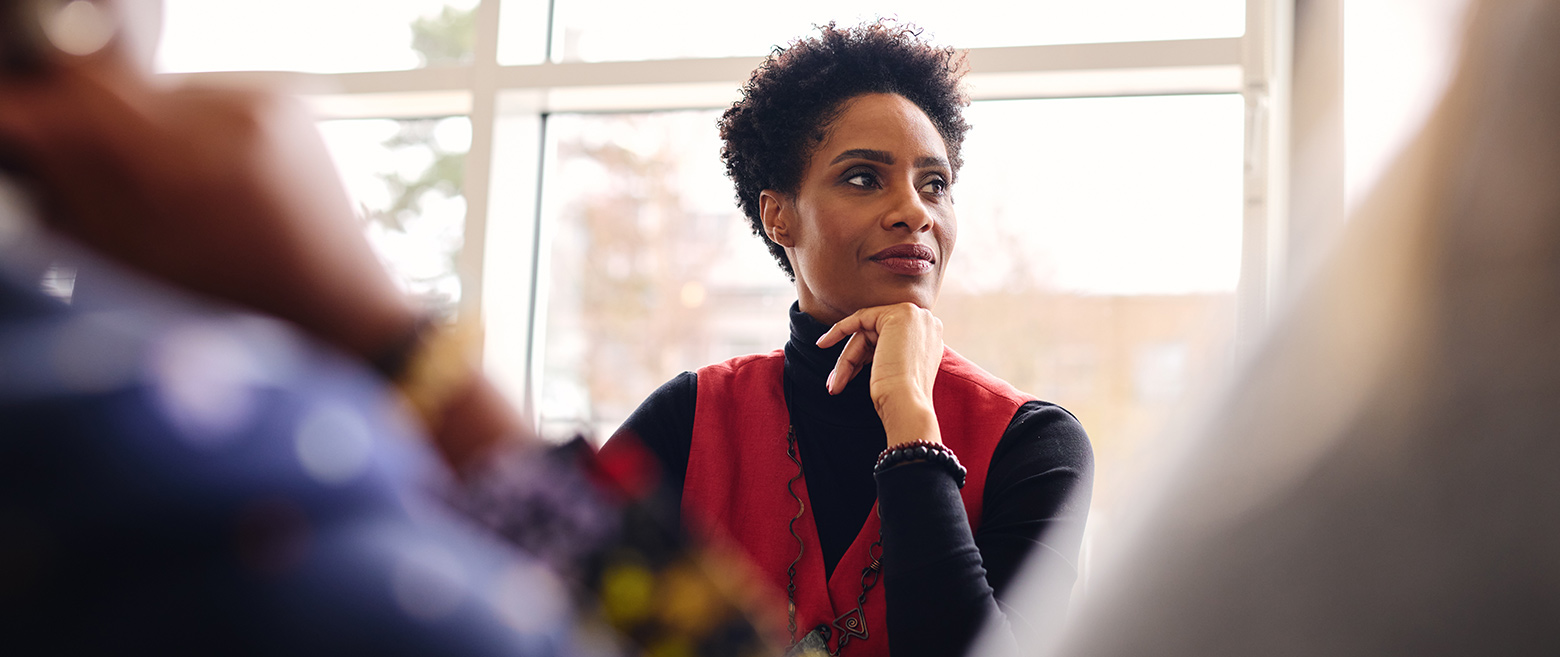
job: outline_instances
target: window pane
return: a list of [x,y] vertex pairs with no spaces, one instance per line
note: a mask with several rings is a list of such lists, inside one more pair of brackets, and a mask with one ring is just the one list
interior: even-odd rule
[[1161,0],[1034,0],[1016,3],[1003,0],[979,0],[958,3],[910,0],[894,3],[895,12],[883,12],[883,3],[858,0],[800,0],[776,3],[734,3],[717,0],[680,0],[676,2],[640,2],[632,0],[557,0],[559,26],[552,56],[559,61],[601,61],[758,55],[813,31],[812,25],[835,21],[848,25],[887,14],[926,28],[937,43],[965,48],[1028,45],[1226,37],[1240,36],[1244,31],[1244,0],[1186,0],[1174,3]]
[[405,69],[470,61],[474,34],[472,18],[476,0],[165,0],[163,39],[158,52],[158,69],[165,72],[244,70],[286,70],[325,73]]
[[954,189],[961,224],[959,253],[981,255],[953,259],[948,289],[980,293],[1022,285],[1088,295],[1232,293],[1238,279],[1242,201],[1242,97],[1229,95],[1134,97],[979,102],[965,113],[973,127],[964,146],[965,167]]
[[425,308],[451,318],[460,299],[461,288],[454,261],[462,245],[466,205],[462,190],[464,157],[470,146],[471,126],[466,116],[434,119],[402,120],[345,120],[324,122],[319,126],[360,214],[370,243],[404,290],[422,302]]
[[[1219,374],[1227,361],[1241,246],[1243,102],[1237,95],[982,102],[967,112],[975,127],[965,145],[966,166],[954,188],[960,234],[938,310],[949,346],[1023,390],[1062,405],[1077,414],[1094,439],[1099,461],[1097,500],[1107,509],[1124,466],[1197,384],[1199,373]],[[778,349],[787,337],[786,309],[796,295],[737,211],[720,163],[714,111],[658,114],[555,116],[549,126],[551,154],[542,191],[551,240],[541,410],[544,428],[557,432],[588,424],[605,437],[657,386],[678,373],[735,355]]]
[[960,238],[937,309],[949,346],[1022,390],[1066,407],[1080,419],[1094,442],[1098,462],[1096,507],[1107,511],[1128,465],[1202,379],[1220,374],[1227,363],[1240,261],[1243,194],[1243,103],[1239,94],[981,102],[966,112],[973,127],[963,151],[967,163],[954,188]]
[[540,410],[545,434],[589,425],[604,439],[653,390],[675,374],[734,356],[779,348],[787,335],[786,310],[795,292],[735,206],[731,184],[724,178],[715,126],[718,111],[618,115],[555,115],[548,120],[549,158],[543,194],[551,241]]

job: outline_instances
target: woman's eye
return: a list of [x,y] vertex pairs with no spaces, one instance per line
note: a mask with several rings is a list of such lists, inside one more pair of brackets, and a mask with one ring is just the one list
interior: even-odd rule
[[939,196],[947,192],[948,185],[943,179],[939,178],[928,181],[921,186],[922,193],[934,194]]
[[845,181],[847,184],[863,188],[876,186],[877,180],[875,175],[869,172],[855,172],[848,175]]

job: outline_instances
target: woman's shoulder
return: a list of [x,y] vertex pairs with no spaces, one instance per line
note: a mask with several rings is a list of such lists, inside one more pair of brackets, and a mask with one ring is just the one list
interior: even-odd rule
[[965,396],[973,395],[988,398],[993,402],[1016,408],[1028,402],[1036,400],[1034,396],[1024,393],[1004,380],[992,374],[960,355],[950,348],[945,347],[943,358],[940,365],[937,386]]
[[1022,404],[1015,413],[1004,436],[1016,440],[1045,440],[1060,444],[1071,445],[1085,450],[1089,449],[1089,439],[1080,421],[1069,411],[1057,404],[1035,399]]
[[735,357],[699,368],[698,373],[714,376],[728,375],[746,371],[755,367],[776,367],[783,366],[784,358],[784,351],[778,349],[767,353],[749,354]]
[[685,424],[691,425],[691,421],[681,421],[684,415],[691,417],[697,394],[698,374],[691,371],[684,371],[664,383],[646,397],[624,423],[624,427],[633,429],[638,433],[664,433],[650,428],[653,426],[674,427]]
[[778,368],[783,366],[783,351],[778,350],[769,353],[743,355],[702,367],[695,371],[684,371],[662,384],[643,401],[623,424],[618,433],[628,430],[648,442],[676,443],[680,446],[688,442],[692,432],[699,390],[706,385],[732,380],[741,375],[752,373],[755,369]]
[[648,449],[660,464],[664,475],[679,481],[685,476],[691,439],[697,388],[697,375],[693,372],[685,371],[664,383],[649,395],[629,416],[602,447],[602,453]]
[[1007,420],[1006,427],[1001,433],[999,451],[1005,451],[1021,445],[1048,444],[1051,450],[1060,450],[1084,461],[1092,461],[1092,451],[1087,435],[1077,417],[1060,405],[1039,399],[1020,390],[946,347],[937,385],[946,395],[957,397],[958,404],[967,409],[980,409],[987,413],[999,413]]

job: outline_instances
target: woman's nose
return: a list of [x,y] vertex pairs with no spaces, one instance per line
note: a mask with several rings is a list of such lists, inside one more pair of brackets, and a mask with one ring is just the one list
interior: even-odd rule
[[892,193],[892,205],[884,215],[882,223],[883,228],[890,230],[904,228],[913,233],[929,230],[933,227],[934,219],[916,187],[911,183]]

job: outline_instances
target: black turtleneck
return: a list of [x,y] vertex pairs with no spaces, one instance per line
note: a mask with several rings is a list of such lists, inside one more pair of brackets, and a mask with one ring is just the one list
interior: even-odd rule
[[[785,346],[784,387],[826,568],[829,574],[857,536],[875,501],[882,500],[884,543],[884,581],[892,653],[899,656],[961,654],[996,606],[1025,556],[1040,544],[1075,564],[1092,481],[1092,452],[1083,429],[1072,415],[1055,405],[1039,401],[1026,402],[1016,411],[992,456],[985,487],[981,527],[972,536],[955,482],[944,470],[930,463],[909,463],[873,477],[873,464],[886,444],[886,433],[869,396],[870,370],[860,373],[839,396],[828,395],[824,384],[845,343],[821,350],[814,343],[829,328],[792,305],[790,338]],[[680,496],[691,446],[697,393],[697,374],[685,371],[653,392],[618,430],[635,435],[661,462],[672,495]],[[948,601],[971,601],[963,605],[950,605]]]
[[830,328],[792,306],[790,339],[785,346],[785,394],[803,468],[827,576],[849,548],[869,514],[878,494],[872,472],[877,457],[886,446],[886,432],[870,398],[870,364],[837,395],[830,395],[824,383],[846,345],[845,340],[828,349],[817,348],[816,341]]

